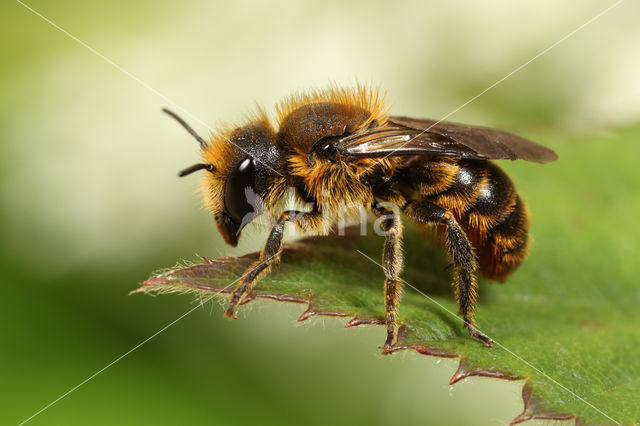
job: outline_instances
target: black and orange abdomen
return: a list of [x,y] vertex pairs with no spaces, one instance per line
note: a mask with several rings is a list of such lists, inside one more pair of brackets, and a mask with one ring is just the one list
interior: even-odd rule
[[499,281],[505,281],[526,256],[528,245],[528,232],[529,224],[527,207],[517,193],[511,181],[503,171],[492,163],[485,162],[486,170],[485,183],[479,190],[480,194],[473,206],[460,221],[467,230],[469,236],[475,246],[480,268],[480,273],[487,278]]
[[516,202],[513,207],[494,228],[490,229],[485,239],[479,242],[477,249],[481,274],[488,278],[500,281],[506,280],[526,256],[528,248],[528,230],[529,224],[527,208],[523,201],[516,194]]
[[490,279],[504,282],[526,256],[528,245],[528,213],[525,205],[518,195],[511,180],[499,167],[489,161],[479,160],[464,160],[443,157],[430,159],[417,158],[410,162],[405,170],[418,198],[430,201],[452,212],[458,222],[463,228],[476,251],[480,273]]

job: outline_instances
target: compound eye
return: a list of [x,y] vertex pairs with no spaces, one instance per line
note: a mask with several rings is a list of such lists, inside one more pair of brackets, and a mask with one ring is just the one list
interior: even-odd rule
[[227,179],[225,186],[225,209],[227,214],[235,221],[240,225],[247,214],[252,213],[254,209],[247,199],[247,191],[254,192],[255,174],[255,164],[253,158],[249,157],[240,162],[236,169],[231,172]]

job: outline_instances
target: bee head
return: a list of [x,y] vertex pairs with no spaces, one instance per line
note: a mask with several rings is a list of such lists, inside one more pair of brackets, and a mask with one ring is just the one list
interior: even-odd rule
[[284,191],[284,180],[281,172],[283,161],[274,141],[275,134],[266,117],[251,121],[247,125],[217,134],[208,143],[199,137],[184,121],[166,109],[165,111],[181,123],[200,143],[204,162],[189,167],[180,172],[179,176],[185,176],[199,170],[205,170],[202,188],[205,205],[213,214],[219,231],[228,245],[236,246],[242,229],[265,211],[270,209],[281,196]]

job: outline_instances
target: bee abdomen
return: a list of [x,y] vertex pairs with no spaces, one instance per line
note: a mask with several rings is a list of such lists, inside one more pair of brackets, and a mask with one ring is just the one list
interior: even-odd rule
[[411,163],[405,172],[421,198],[432,202],[452,212],[456,219],[464,229],[476,252],[479,263],[479,270],[482,275],[492,280],[505,281],[526,256],[528,245],[528,215],[525,204],[519,197],[509,177],[497,166],[489,161],[479,160],[463,160],[443,158],[435,158],[428,161],[419,159]]
[[481,194],[472,208],[468,211],[464,221],[470,238],[476,248],[481,274],[490,279],[501,281],[506,280],[509,276],[525,258],[528,246],[528,229],[529,225],[528,214],[525,204],[520,198],[508,177],[495,165],[487,162],[487,180],[484,187],[480,189]]
[[476,229],[475,244],[480,267],[480,273],[487,278],[499,281],[504,281],[511,275],[526,256],[529,242],[529,217],[526,206],[514,190],[514,203],[505,210],[503,215],[498,222],[487,229]]
[[418,181],[418,190],[424,198],[452,212],[457,219],[473,208],[481,194],[480,190],[486,185],[486,161],[468,160],[453,161],[445,158],[440,161],[434,161],[426,164],[422,172],[423,176]]

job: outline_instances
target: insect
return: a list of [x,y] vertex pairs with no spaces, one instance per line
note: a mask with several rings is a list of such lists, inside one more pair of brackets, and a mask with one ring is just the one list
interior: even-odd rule
[[[396,344],[403,258],[401,243],[403,227],[398,210],[417,225],[439,229],[453,268],[453,285],[460,315],[471,337],[491,347],[493,341],[477,329],[474,319],[477,286],[476,273],[497,281],[505,281],[527,255],[529,222],[527,209],[508,176],[490,160],[507,159],[542,163],[557,160],[555,151],[507,132],[444,122],[387,115],[387,107],[380,91],[359,85],[351,88],[334,88],[291,96],[277,106],[278,125],[274,128],[262,109],[242,126],[222,130],[206,141],[173,112],[164,109],[199,141],[204,161],[181,171],[181,177],[199,170],[205,171],[202,187],[205,204],[213,214],[220,233],[228,244],[236,246],[242,229],[259,214],[249,196],[254,193],[261,201],[261,208],[277,217],[258,260],[248,268],[235,288],[225,314],[234,319],[236,308],[281,256],[285,223],[290,222],[304,231],[327,234],[342,209],[349,205],[362,206],[380,218],[385,236],[382,259],[385,280],[384,287],[386,334],[385,349]],[[294,187],[296,196],[311,207],[306,211],[284,210],[281,202],[288,187]]]

